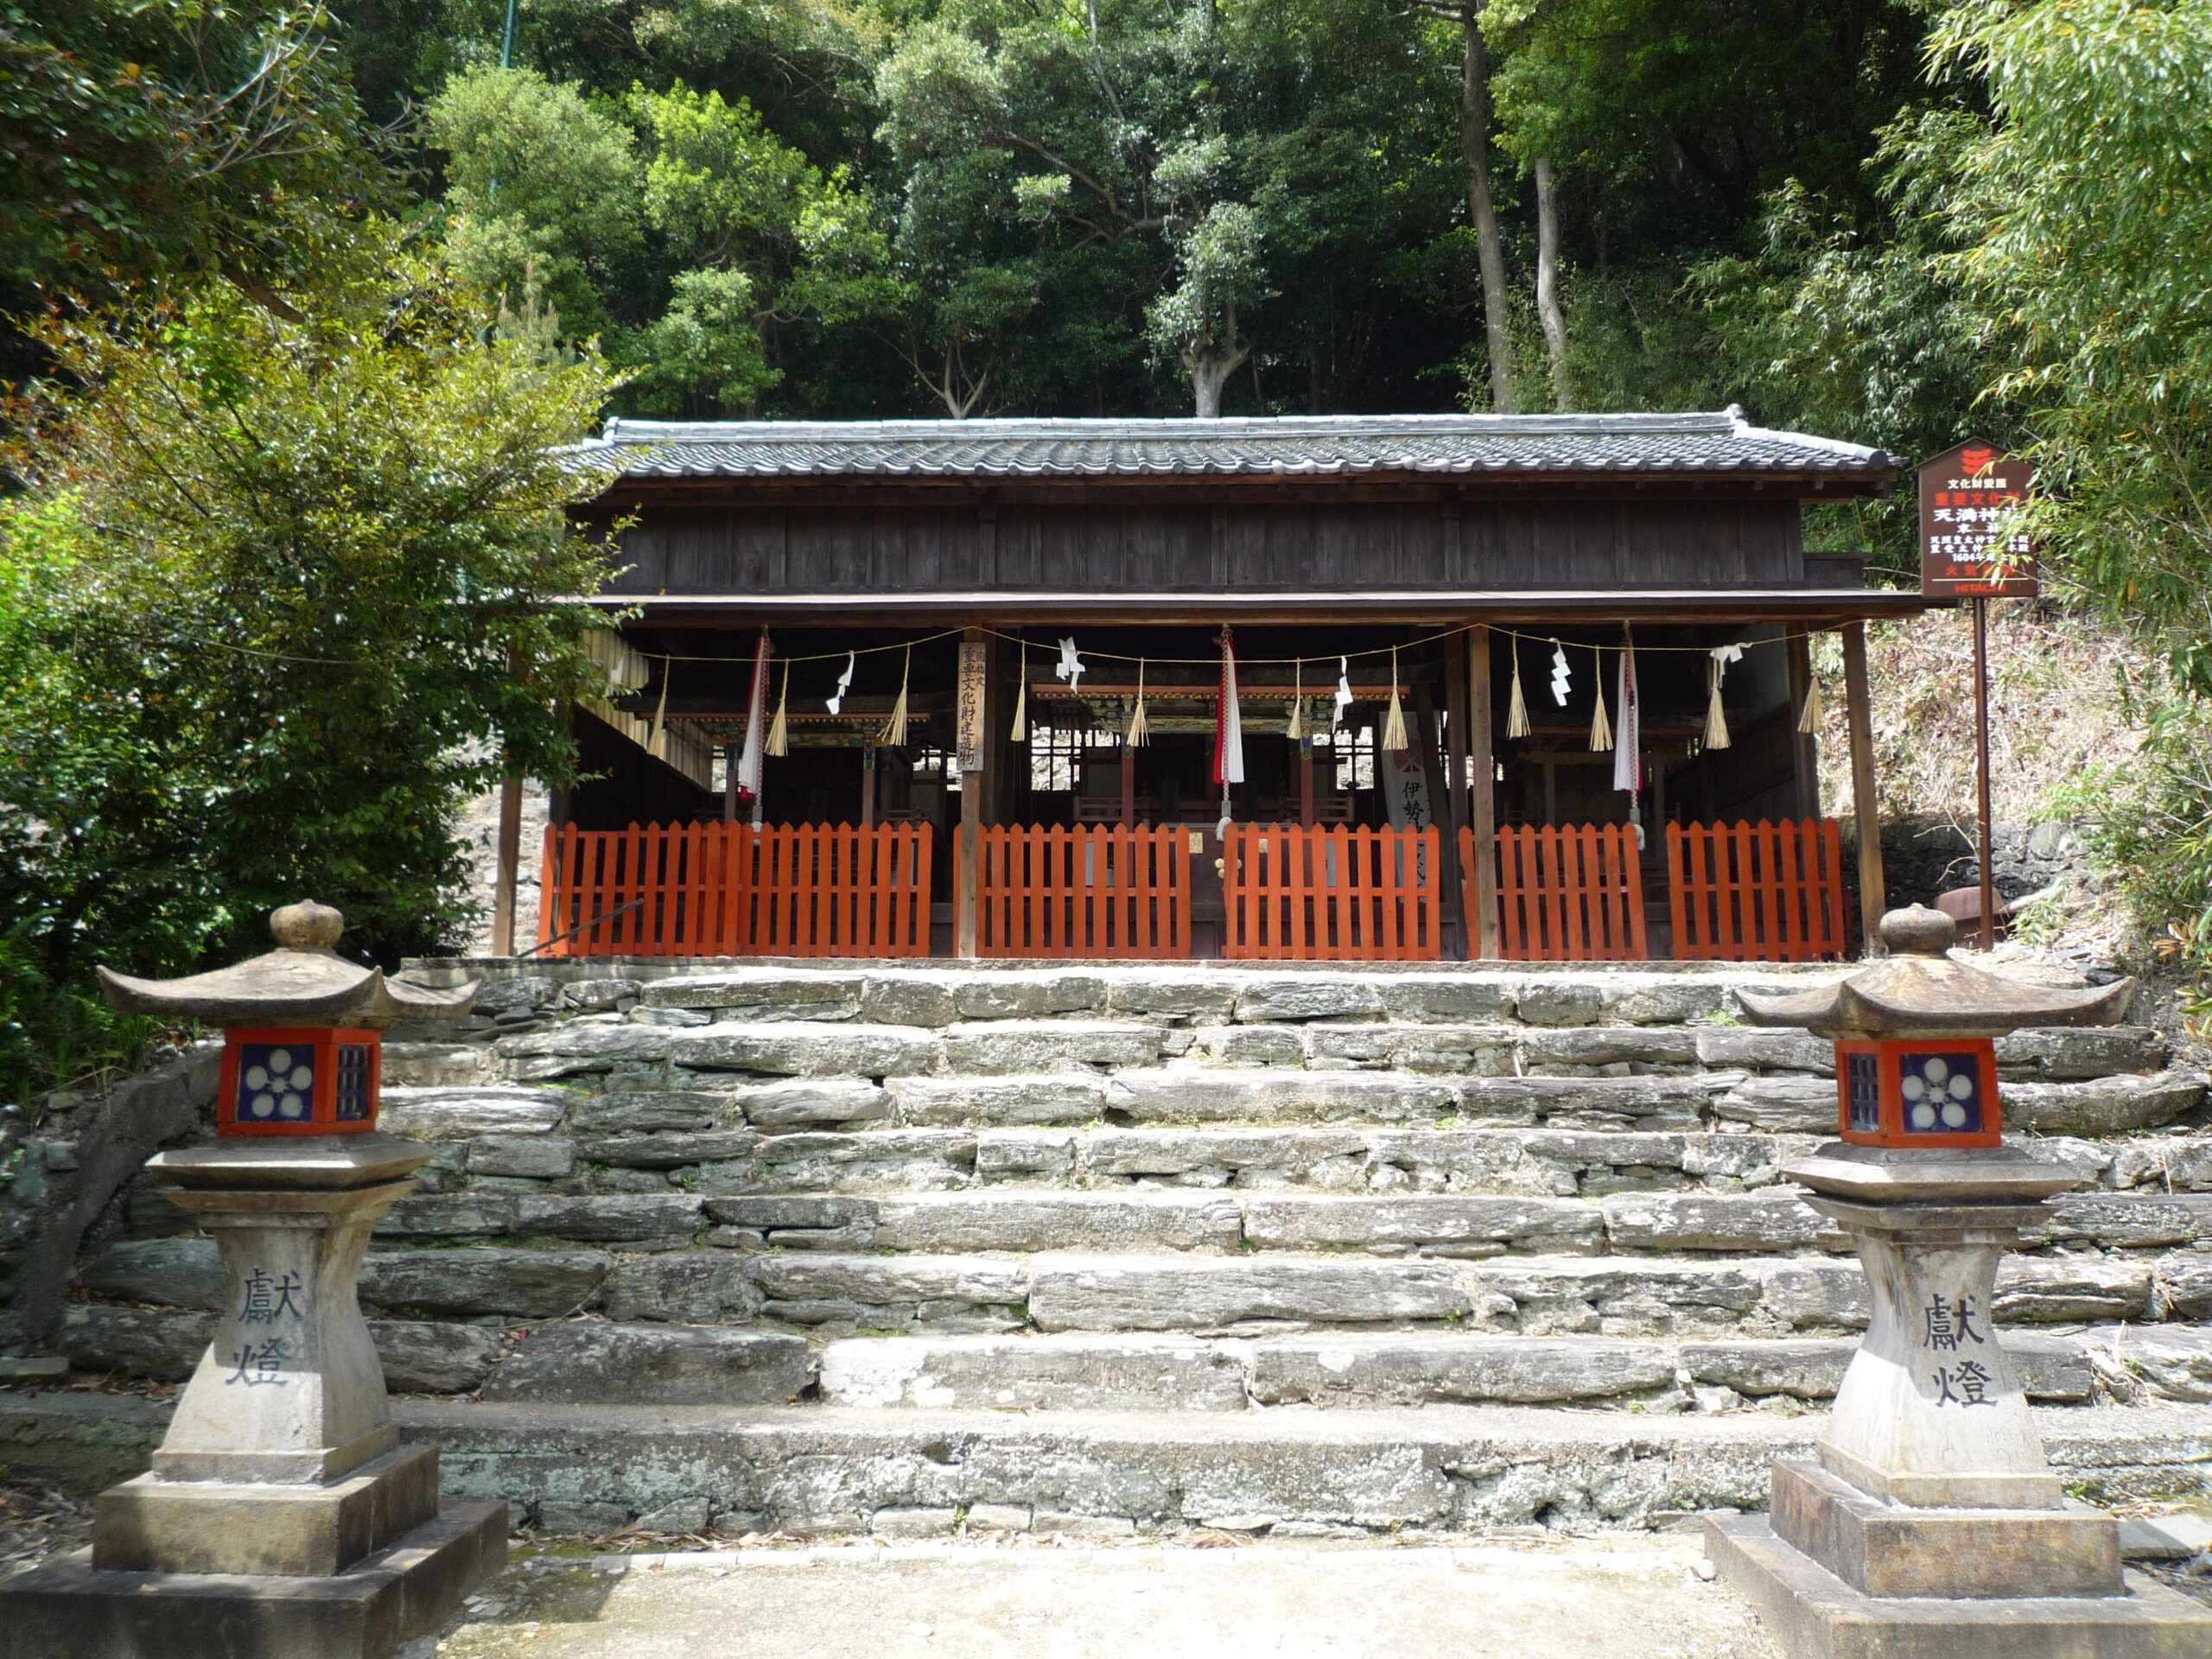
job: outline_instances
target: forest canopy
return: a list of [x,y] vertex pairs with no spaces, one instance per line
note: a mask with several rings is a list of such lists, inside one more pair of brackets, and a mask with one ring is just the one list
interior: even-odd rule
[[[0,519],[0,1070],[27,1050],[26,1022],[101,949],[170,969],[250,943],[250,912],[306,881],[358,913],[381,953],[464,933],[454,805],[502,772],[571,766],[561,699],[590,680],[574,606],[598,566],[562,512],[591,481],[545,459],[607,413],[728,418],[1719,409],[1923,458],[1971,433],[2033,453],[2050,591],[2133,629],[2165,667],[2140,693],[2143,753],[2082,789],[2146,920],[2212,963],[2212,783],[2198,766],[2212,682],[2212,0],[0,0],[0,370],[10,449]],[[1909,580],[1911,525],[1898,500],[1815,510],[1811,537]]]

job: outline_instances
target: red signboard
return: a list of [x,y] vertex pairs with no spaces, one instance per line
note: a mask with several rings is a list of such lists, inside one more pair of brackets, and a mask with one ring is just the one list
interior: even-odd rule
[[1929,596],[2032,597],[2039,592],[2031,548],[2026,535],[2015,531],[2000,537],[1998,526],[2008,510],[2025,498],[2035,471],[2031,463],[1978,441],[1968,441],[1923,465],[1918,474],[1923,589]]

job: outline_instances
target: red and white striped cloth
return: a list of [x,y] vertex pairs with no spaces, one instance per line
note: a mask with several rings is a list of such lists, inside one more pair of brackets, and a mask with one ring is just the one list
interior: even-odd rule
[[1216,741],[1212,760],[1213,783],[1224,788],[1245,781],[1244,755],[1238,695],[1237,672],[1231,631],[1225,626],[1218,637],[1222,650],[1221,683],[1217,710]]

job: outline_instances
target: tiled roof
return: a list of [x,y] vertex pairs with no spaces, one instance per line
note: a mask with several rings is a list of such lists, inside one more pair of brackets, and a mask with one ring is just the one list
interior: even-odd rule
[[609,419],[602,437],[578,447],[582,454],[618,458],[624,478],[995,477],[1217,475],[1316,476],[1375,473],[1450,474],[1596,473],[1887,474],[1897,464],[1883,452],[1821,437],[1752,427],[1733,409],[1713,414],[1351,416],[1265,419],[1016,419],[857,422],[661,422]]

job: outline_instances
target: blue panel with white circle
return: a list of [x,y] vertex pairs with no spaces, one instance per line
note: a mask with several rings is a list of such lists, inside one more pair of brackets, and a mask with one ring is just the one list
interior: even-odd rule
[[305,1122],[312,1117],[315,1052],[310,1045],[248,1044],[240,1045],[235,1116],[239,1122],[266,1123]]
[[1908,1134],[1955,1135],[1981,1132],[1985,1116],[1978,1054],[1971,1052],[1905,1052],[1899,1057],[1899,1091],[1902,1097],[1902,1128]]

